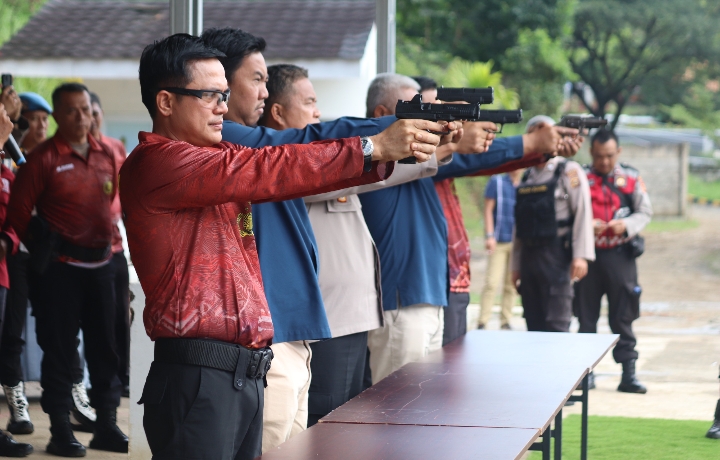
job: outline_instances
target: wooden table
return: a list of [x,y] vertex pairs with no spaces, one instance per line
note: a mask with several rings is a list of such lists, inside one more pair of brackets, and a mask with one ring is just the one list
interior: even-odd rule
[[[326,416],[316,425],[262,456],[265,460],[302,459],[387,459],[398,460],[411,459],[464,458],[503,459],[519,458],[528,450],[542,450],[544,459],[550,459],[551,438],[555,438],[555,458],[560,460],[562,432],[562,407],[568,400],[581,401],[583,405],[583,435],[581,459],[587,459],[587,375],[617,341],[616,335],[488,331],[473,331],[418,362],[408,364]],[[583,389],[582,396],[572,395],[579,384]],[[543,442],[534,443],[540,435]]]
[[519,459],[540,434],[538,430],[432,426],[363,424],[329,423],[319,423],[294,437],[277,448],[262,455],[263,460],[410,460],[431,460],[444,459],[463,460],[467,459],[500,460]]
[[[581,459],[587,459],[587,414],[588,398],[587,375],[618,340],[617,335],[492,331],[472,331],[417,363],[410,363],[320,420],[325,423],[371,423],[539,429],[543,435],[543,442],[532,449],[543,451],[543,458],[549,458],[551,437],[555,439],[555,458],[560,460],[562,436],[562,408],[568,400],[582,402]],[[571,395],[579,385],[583,390],[580,396]],[[549,430],[554,419],[556,430]]]

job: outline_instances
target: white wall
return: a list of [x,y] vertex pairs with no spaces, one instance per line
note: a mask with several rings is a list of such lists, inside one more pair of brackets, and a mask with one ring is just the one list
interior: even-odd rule
[[154,345],[146,334],[143,324],[143,313],[145,302],[145,296],[139,284],[135,282],[130,285],[131,291],[135,294],[135,298],[131,305],[135,313],[134,321],[131,328],[130,382],[130,424],[129,437],[130,443],[129,458],[135,460],[146,460],[152,457],[145,435],[142,423],[144,407],[135,403],[141,398],[144,385],[154,354]]

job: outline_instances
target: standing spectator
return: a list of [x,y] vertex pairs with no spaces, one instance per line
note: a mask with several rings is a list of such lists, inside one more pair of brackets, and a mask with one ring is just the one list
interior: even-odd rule
[[[43,388],[41,403],[43,410],[50,415],[52,437],[47,447],[49,453],[61,456],[84,456],[85,448],[73,435],[69,414],[73,406],[72,391],[77,363],[76,341],[81,326],[85,343],[85,353],[92,383],[91,400],[98,414],[91,448],[127,453],[128,440],[116,425],[116,410],[120,401],[121,386],[117,374],[118,361],[114,340],[115,301],[111,258],[112,224],[110,209],[117,187],[117,171],[112,153],[89,134],[92,116],[89,92],[85,86],[77,83],[67,83],[57,87],[53,93],[54,118],[59,126],[56,135],[36,147],[26,163],[19,171],[10,202],[7,222],[28,246],[31,256],[30,294],[36,321],[38,342],[43,351],[41,384]],[[35,207],[38,216],[32,215]]]
[[644,394],[648,389],[637,380],[635,369],[638,353],[635,349],[637,341],[632,329],[632,322],[640,317],[640,297],[642,290],[638,283],[636,258],[642,253],[639,232],[650,222],[653,213],[650,200],[639,172],[630,166],[617,162],[621,151],[617,137],[612,131],[600,130],[592,137],[591,149],[592,165],[586,168],[591,194],[595,239],[596,260],[589,264],[587,276],[575,285],[574,309],[580,323],[579,333],[596,333],[602,297],[607,294],[608,304],[608,320],[612,332],[621,336],[613,351],[615,362],[622,365],[622,377],[617,391]]
[[[0,319],[3,323],[0,327],[0,332],[4,327],[4,321],[7,291],[9,287],[9,277],[5,259],[6,255],[17,251],[19,241],[12,227],[7,227],[0,235]],[[7,215],[7,207],[14,175],[5,165],[0,162],[0,225],[4,225]],[[32,453],[33,447],[29,444],[19,443],[4,432],[0,431],[0,456],[15,457],[24,457]],[[5,110],[4,105],[0,102],[0,146],[5,144],[13,130],[13,124]],[[27,412],[27,401],[21,393],[25,403],[23,409]],[[11,419],[15,414],[11,405]],[[5,152],[0,148],[3,158]]]
[[[515,215],[516,227],[512,259],[513,284],[518,287],[522,300],[528,331],[568,332],[572,316],[573,283],[583,278],[587,273],[588,262],[595,259],[590,192],[585,172],[579,164],[561,157],[555,157],[526,171],[518,188]],[[529,133],[555,123],[552,118],[540,115],[529,120],[526,129]]]
[[30,92],[20,93],[19,97],[23,104],[22,115],[28,122],[29,127],[26,133],[24,133],[20,146],[25,152],[29,152],[38,145],[46,140],[47,136],[48,123],[49,115],[53,113],[49,104],[43,97],[36,93]]
[[[118,373],[123,389],[123,396],[129,397],[130,316],[130,299],[128,261],[125,256],[122,237],[119,226],[122,215],[119,193],[113,201],[111,207],[111,215],[113,224],[112,255],[111,264],[114,270],[114,278],[116,301],[115,334],[119,364]],[[114,156],[117,172],[121,168],[127,156],[125,146],[120,140],[104,135],[102,131],[104,116],[100,100],[96,93],[91,93],[93,123],[91,129],[91,133],[94,138],[107,146]]]
[[[0,382],[3,386],[10,413],[7,430],[14,434],[30,434],[35,430],[30,417],[23,378],[21,356],[25,343],[23,336],[26,324],[28,300],[28,265],[30,257],[25,246],[20,242],[17,253],[7,256],[7,267],[12,288],[8,291],[5,317],[2,333],[2,343],[0,347]],[[28,120],[29,128],[22,139],[21,146],[26,153],[47,139],[48,116],[52,113],[51,105],[37,93],[23,93],[18,96],[23,103],[22,116]]]
[[498,285],[503,284],[503,294],[501,302],[501,329],[511,330],[512,307],[514,303],[516,291],[512,281],[512,270],[510,265],[512,252],[512,240],[515,221],[515,213],[516,190],[524,170],[520,169],[502,175],[495,175],[491,177],[486,186],[485,193],[485,245],[488,257],[485,282],[481,295],[481,311],[477,329],[484,329],[490,320]]

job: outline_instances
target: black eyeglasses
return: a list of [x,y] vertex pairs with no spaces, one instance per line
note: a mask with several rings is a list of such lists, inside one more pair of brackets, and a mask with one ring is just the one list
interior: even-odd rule
[[222,91],[217,90],[197,89],[199,90],[175,87],[164,87],[159,89],[175,94],[193,96],[209,104],[216,102],[218,106],[223,102],[227,103],[230,95],[230,90]]

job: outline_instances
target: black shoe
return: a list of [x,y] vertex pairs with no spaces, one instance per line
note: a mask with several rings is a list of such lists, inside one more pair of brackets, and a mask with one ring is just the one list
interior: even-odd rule
[[122,393],[122,397],[129,398],[130,396],[130,386],[128,385],[124,385],[123,388]]
[[32,445],[24,443],[20,443],[4,432],[0,431],[0,456],[5,457],[25,457],[32,453],[33,449]]
[[[591,390],[596,388],[595,381],[594,373],[591,371],[588,375],[588,390]],[[581,391],[582,391],[582,383],[577,386],[576,390]]]
[[111,410],[105,409],[96,411],[98,416],[93,439],[90,442],[89,447],[93,449],[123,453],[128,453],[128,438],[120,429],[117,425],[115,408]]
[[61,414],[50,414],[51,425],[50,429],[52,436],[50,441],[46,448],[47,452],[54,455],[64,457],[86,457],[86,449],[74,436],[70,422],[68,412]]
[[512,327],[507,323],[501,325],[501,330],[512,330]]
[[485,329],[485,325],[483,323],[479,323],[477,327],[478,330],[483,330]]
[[707,438],[720,439],[720,398],[717,403],[716,408],[714,420],[713,424],[707,432],[706,435]]
[[621,381],[617,389],[620,392],[643,394],[647,393],[647,388],[638,381],[635,374],[635,367],[636,359],[630,360],[622,363],[623,371]]
[[715,420],[713,424],[707,432],[706,435],[707,438],[718,439],[720,439],[720,420]]

